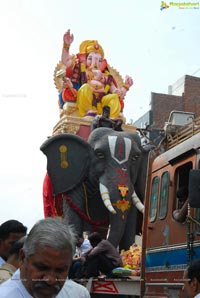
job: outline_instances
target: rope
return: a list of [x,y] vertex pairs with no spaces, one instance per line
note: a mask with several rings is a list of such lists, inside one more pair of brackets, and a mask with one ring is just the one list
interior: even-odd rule
[[69,196],[65,195],[64,198],[68,203],[71,208],[81,217],[81,219],[87,222],[92,225],[99,226],[104,225],[108,223],[108,219],[106,219],[102,221],[94,221],[87,215],[83,212],[82,211],[72,200]]
[[187,264],[190,265],[192,263],[194,254],[195,254],[193,246],[194,238],[193,229],[192,224],[195,223],[199,225],[200,225],[200,223],[193,218],[190,214],[190,207],[188,203],[188,214],[186,219],[187,227]]
[[86,187],[84,183],[83,184],[83,188],[84,194],[86,205],[86,213],[89,219],[91,220],[90,216],[89,215],[88,199],[87,194]]
[[199,222],[191,216],[189,214],[187,217],[187,220],[191,220],[192,221],[196,224],[200,226],[200,222]]

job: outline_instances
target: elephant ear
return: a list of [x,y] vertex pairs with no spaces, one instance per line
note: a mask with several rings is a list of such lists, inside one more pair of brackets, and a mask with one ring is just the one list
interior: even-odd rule
[[50,138],[41,145],[40,150],[46,155],[47,159],[47,171],[52,183],[53,190],[53,194],[56,195],[61,193],[66,192],[72,189],[81,182],[85,178],[89,164],[90,147],[88,143],[81,138],[76,135],[68,134],[60,134]]

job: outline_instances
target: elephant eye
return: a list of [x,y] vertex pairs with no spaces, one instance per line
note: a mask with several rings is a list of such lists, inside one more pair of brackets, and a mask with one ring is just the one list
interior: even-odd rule
[[104,153],[101,151],[96,150],[95,153],[98,158],[101,159],[105,158]]

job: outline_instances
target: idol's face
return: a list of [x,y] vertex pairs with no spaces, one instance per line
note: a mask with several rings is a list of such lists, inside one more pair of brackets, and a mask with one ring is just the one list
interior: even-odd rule
[[102,58],[101,54],[99,53],[92,52],[90,53],[89,53],[86,60],[86,64],[87,68],[91,70],[94,69],[100,69],[102,64],[103,59]]

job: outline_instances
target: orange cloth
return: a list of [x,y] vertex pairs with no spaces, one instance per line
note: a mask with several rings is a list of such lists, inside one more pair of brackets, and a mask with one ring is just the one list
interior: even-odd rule
[[62,92],[62,98],[64,102],[69,101],[76,101],[76,98],[77,92],[75,88],[70,88],[72,89],[68,88],[65,88]]

